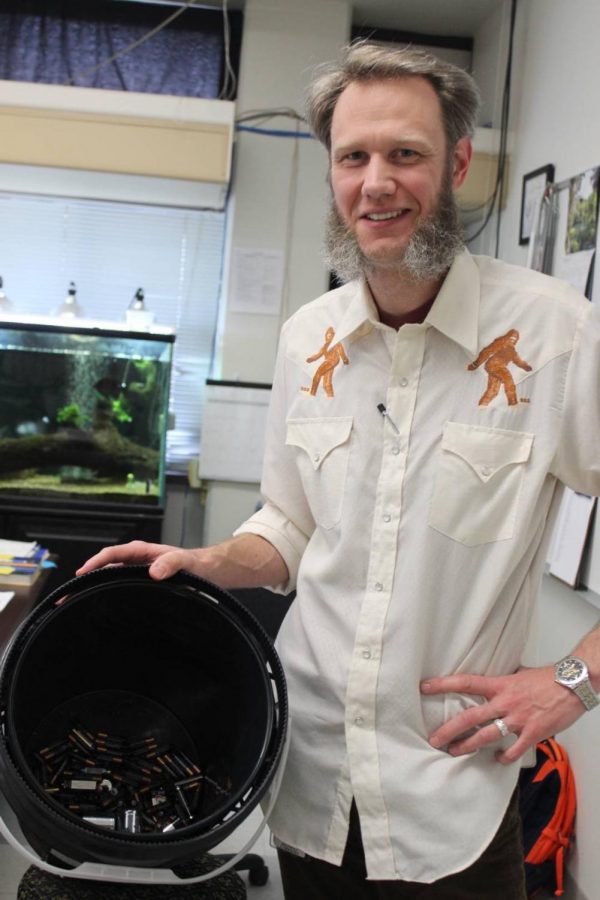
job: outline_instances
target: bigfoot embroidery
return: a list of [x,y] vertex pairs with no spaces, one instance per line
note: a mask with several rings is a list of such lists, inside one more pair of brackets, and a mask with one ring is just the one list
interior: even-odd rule
[[303,387],[302,390],[308,392],[313,396],[316,395],[319,385],[322,379],[325,392],[328,397],[334,397],[332,380],[335,367],[339,364],[340,358],[346,366],[350,362],[340,341],[332,346],[330,346],[335,334],[333,327],[328,327],[325,334],[325,342],[319,351],[315,354],[307,358],[306,362],[310,363],[314,362],[323,357],[323,361],[313,376],[311,388]]
[[479,401],[479,405],[487,406],[497,395],[503,384],[509,406],[518,404],[514,380],[508,370],[508,365],[512,363],[526,371],[531,371],[532,367],[517,355],[515,347],[520,335],[516,329],[511,329],[509,332],[493,341],[480,352],[476,360],[468,365],[468,369],[472,371],[484,363],[484,368],[488,375],[488,384],[485,392]]

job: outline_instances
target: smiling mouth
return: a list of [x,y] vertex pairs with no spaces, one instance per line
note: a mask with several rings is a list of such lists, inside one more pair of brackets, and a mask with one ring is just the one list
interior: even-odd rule
[[394,211],[385,212],[377,213],[368,213],[361,217],[371,221],[385,221],[394,219],[399,217],[404,214],[405,210],[396,210]]

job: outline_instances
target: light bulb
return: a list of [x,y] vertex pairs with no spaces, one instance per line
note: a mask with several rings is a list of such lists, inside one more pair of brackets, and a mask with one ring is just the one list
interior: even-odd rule
[[76,317],[83,317],[84,313],[83,309],[77,300],[77,292],[75,282],[70,282],[67,296],[65,299],[56,311],[56,315],[63,318]]

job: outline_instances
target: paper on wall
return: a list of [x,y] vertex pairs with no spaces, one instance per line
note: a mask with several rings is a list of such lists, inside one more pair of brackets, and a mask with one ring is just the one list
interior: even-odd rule
[[573,587],[578,587],[581,563],[592,516],[596,502],[596,498],[583,494],[579,494],[566,487],[562,500],[555,526],[548,560],[550,573]]
[[279,315],[281,307],[284,269],[282,251],[235,247],[232,252],[232,260],[229,305],[230,311],[239,313]]
[[569,254],[562,253],[558,253],[555,260],[554,272],[554,276],[568,282],[581,293],[585,293],[588,282],[592,261],[595,251],[592,249]]

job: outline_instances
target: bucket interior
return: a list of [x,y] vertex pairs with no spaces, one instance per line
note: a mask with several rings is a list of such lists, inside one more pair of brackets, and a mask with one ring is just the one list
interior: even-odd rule
[[199,818],[183,830],[199,830],[220,819],[250,788],[271,742],[275,703],[271,682],[258,644],[229,611],[212,598],[184,585],[175,586],[139,579],[90,587],[68,597],[62,606],[55,607],[29,630],[14,664],[7,704],[12,757],[28,780],[41,791],[35,771],[36,753],[62,740],[72,728],[82,726],[94,732],[107,732],[135,744],[151,735],[165,746],[178,748],[216,782],[227,785],[228,791],[208,798]]

